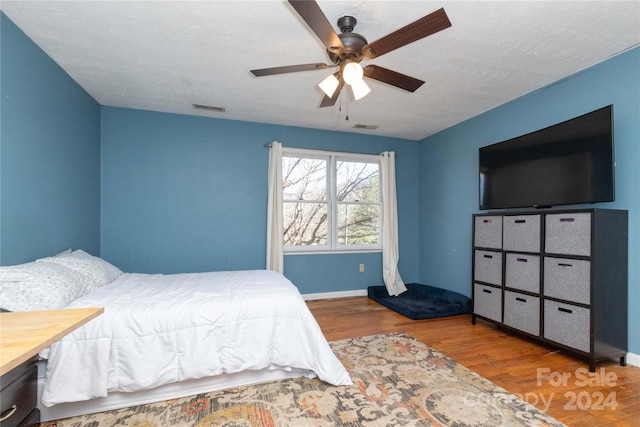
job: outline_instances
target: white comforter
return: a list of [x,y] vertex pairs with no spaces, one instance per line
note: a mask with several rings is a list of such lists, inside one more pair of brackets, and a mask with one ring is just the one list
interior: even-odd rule
[[333,385],[348,385],[352,383],[348,373],[333,353],[296,287],[282,275],[271,271],[257,270],[168,275],[124,274],[114,281],[73,302],[68,308],[102,306],[105,313],[48,348],[48,362],[42,400],[45,406],[102,397],[113,391],[127,392],[153,388],[167,383],[247,370],[299,368]]

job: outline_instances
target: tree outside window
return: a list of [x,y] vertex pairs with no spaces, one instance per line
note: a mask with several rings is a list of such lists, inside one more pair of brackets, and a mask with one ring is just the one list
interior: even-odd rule
[[381,217],[380,176],[378,156],[325,152],[296,149],[287,149],[282,158],[283,183],[284,241],[285,251],[379,250],[381,246],[380,239]]

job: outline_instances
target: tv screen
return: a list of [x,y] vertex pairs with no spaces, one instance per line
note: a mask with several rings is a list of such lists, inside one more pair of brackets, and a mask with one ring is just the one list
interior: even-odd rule
[[559,205],[582,204],[614,201],[614,169],[612,105],[600,109],[549,127],[528,134],[479,149],[480,210],[526,207],[550,207]]

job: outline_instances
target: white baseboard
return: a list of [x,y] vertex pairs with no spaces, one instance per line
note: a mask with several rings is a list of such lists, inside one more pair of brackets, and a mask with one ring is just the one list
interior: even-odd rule
[[639,354],[631,353],[627,353],[626,359],[626,363],[629,365],[635,366],[636,367],[640,367],[640,356]]
[[305,301],[315,300],[341,298],[357,296],[367,296],[367,289],[360,289],[362,290],[342,291],[334,292],[318,293],[306,294],[302,294]]

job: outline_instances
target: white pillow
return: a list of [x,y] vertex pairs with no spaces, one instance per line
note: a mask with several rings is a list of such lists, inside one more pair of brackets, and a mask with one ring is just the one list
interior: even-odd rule
[[60,265],[46,262],[32,262],[14,266],[0,267],[0,307],[6,310],[15,311],[52,310],[62,309],[78,298],[98,286],[90,278],[70,269]]
[[58,264],[67,267],[88,277],[99,287],[111,282],[124,273],[118,268],[98,257],[95,257],[81,250],[77,250],[70,253],[64,254],[59,254],[54,257],[44,258],[36,261],[39,262],[48,262]]

